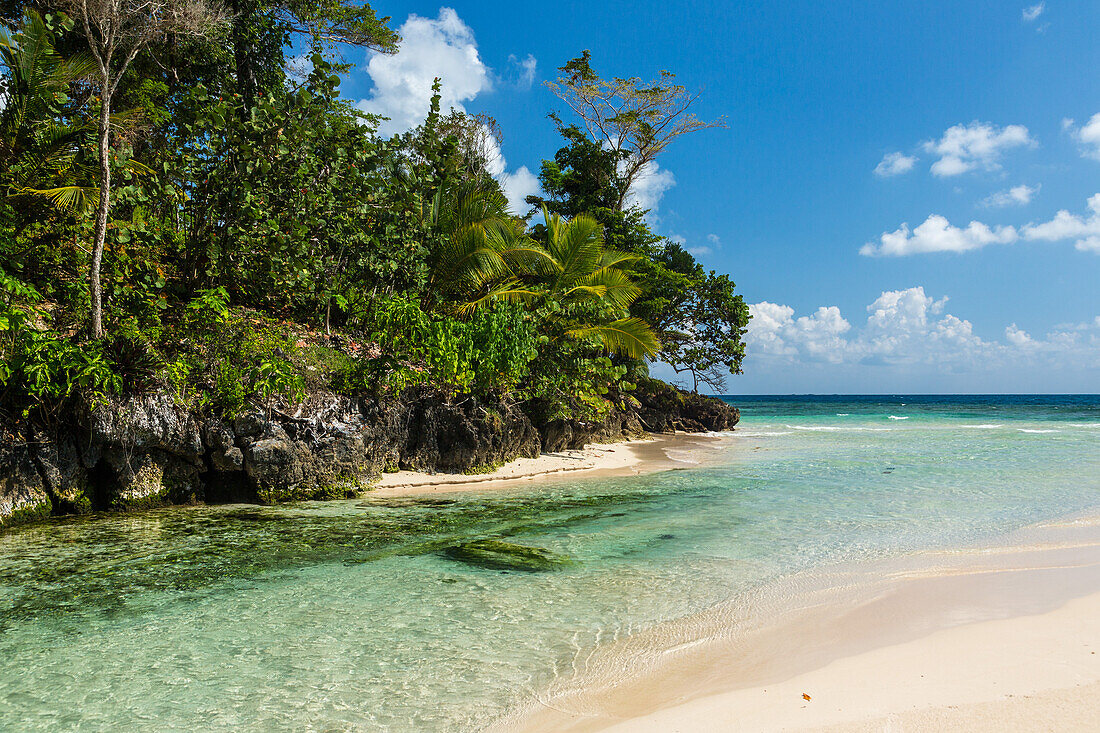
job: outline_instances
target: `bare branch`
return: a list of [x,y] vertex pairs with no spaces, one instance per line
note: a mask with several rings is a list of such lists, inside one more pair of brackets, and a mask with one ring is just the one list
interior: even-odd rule
[[546,82],[552,92],[566,103],[581,122],[591,139],[622,155],[624,184],[618,207],[623,207],[627,193],[646,167],[678,137],[694,131],[725,126],[722,119],[708,122],[697,118],[690,110],[700,95],[674,83],[675,75],[663,70],[659,79],[647,82],[637,77],[603,79],[591,68],[589,51],[585,52],[558,69],[562,72],[556,82]]

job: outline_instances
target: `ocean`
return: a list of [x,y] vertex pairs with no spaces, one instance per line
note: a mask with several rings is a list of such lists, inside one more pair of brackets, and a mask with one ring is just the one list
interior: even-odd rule
[[[754,593],[794,573],[933,548],[973,544],[1036,522],[1086,511],[1100,505],[1100,396],[895,396],[739,396],[725,398],[743,411],[737,431],[715,437],[713,450],[672,452],[682,468],[632,477],[561,479],[494,491],[418,499],[352,500],[265,507],[235,505],[170,508],[135,514],[64,518],[0,533],[0,729],[28,731],[170,730],[437,731],[476,730],[583,668],[595,649],[666,622],[689,617]],[[486,538],[542,547],[569,556],[572,564],[551,572],[529,573],[470,566],[442,552],[457,542]]]

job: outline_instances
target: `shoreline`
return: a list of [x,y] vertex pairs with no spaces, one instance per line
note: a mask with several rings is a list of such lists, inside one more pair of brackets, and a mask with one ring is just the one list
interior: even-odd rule
[[689,618],[662,624],[592,652],[586,672],[568,680],[558,680],[537,699],[495,724],[492,730],[553,731],[718,731],[817,730],[844,731],[954,729],[977,730],[1088,730],[1100,711],[1100,513],[1038,523],[982,545],[921,551],[890,559],[829,567],[784,578],[751,598],[734,601]]
[[618,476],[627,476],[700,465],[718,448],[725,444],[721,435],[688,433],[651,434],[646,437],[612,443],[587,444],[583,449],[544,453],[535,458],[519,458],[483,474],[432,473],[404,470],[386,474],[368,490],[364,497],[388,498],[426,496],[444,493],[492,491],[530,483],[575,478],[591,479]]

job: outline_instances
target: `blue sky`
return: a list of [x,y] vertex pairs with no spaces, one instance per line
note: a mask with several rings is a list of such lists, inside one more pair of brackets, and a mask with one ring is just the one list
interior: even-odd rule
[[650,217],[658,233],[682,239],[707,267],[731,274],[755,314],[744,375],[728,380],[731,393],[858,392],[1100,392],[1100,195],[1100,158],[1100,2],[816,2],[533,2],[375,3],[407,39],[397,57],[377,57],[355,50],[344,94],[393,118],[388,129],[407,127],[423,116],[432,76],[444,78],[444,104],[494,115],[504,132],[498,175],[515,198],[534,189],[533,173],[561,144],[546,113],[562,106],[543,85],[559,65],[588,48],[601,74],[650,78],[665,68],[702,95],[695,111],[705,119],[725,117],[727,128],[696,133],[672,145],[638,197],[654,207]]

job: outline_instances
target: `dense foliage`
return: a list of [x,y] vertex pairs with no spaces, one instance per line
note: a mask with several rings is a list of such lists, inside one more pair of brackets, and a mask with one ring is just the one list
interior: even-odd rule
[[[652,233],[642,211],[625,205],[635,163],[630,148],[614,149],[557,119],[565,144],[543,167],[538,224],[511,211],[485,157],[493,121],[440,110],[438,90],[422,126],[387,139],[376,135],[378,119],[359,113],[339,92],[341,66],[333,61],[330,44],[352,43],[386,53],[396,50],[397,35],[368,7],[341,0],[283,2],[234,0],[207,19],[187,16],[187,34],[169,29],[129,40],[133,58],[113,61],[97,52],[95,24],[72,21],[58,10],[66,3],[7,3],[1,17],[13,30],[0,36],[0,402],[17,411],[51,410],[77,391],[87,397],[167,389],[195,409],[231,415],[278,397],[292,402],[312,388],[375,395],[421,385],[449,394],[510,394],[550,417],[585,416],[606,408],[608,397],[628,392],[650,362],[661,359],[711,385],[740,370],[747,310],[727,277],[706,272],[684,249]],[[308,75],[287,72],[287,52],[296,38],[311,49]],[[164,2],[157,19],[205,7]],[[584,55],[585,84],[599,84]],[[656,95],[646,125],[661,113]]]

